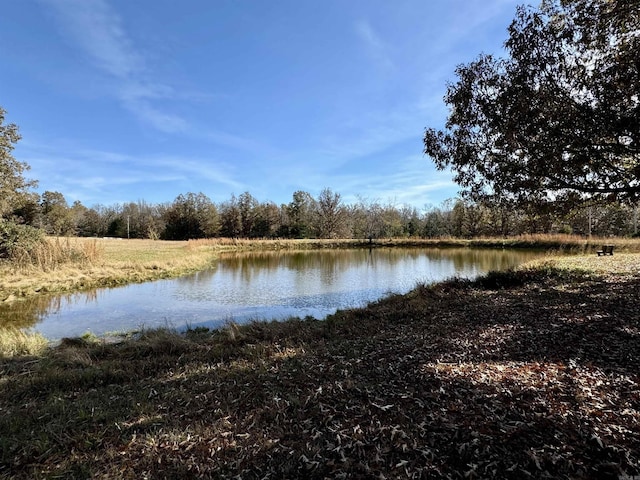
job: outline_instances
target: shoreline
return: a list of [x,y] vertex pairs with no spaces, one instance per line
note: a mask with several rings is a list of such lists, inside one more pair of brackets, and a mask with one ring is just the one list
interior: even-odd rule
[[539,249],[551,251],[594,252],[606,242],[613,243],[619,251],[640,251],[640,240],[630,239],[585,239],[568,236],[527,236],[509,238],[463,239],[374,239],[371,243],[367,240],[258,240],[222,239],[179,241],[74,238],[62,240],[75,247],[91,244],[91,249],[100,252],[97,259],[91,262],[67,264],[47,269],[29,268],[20,270],[0,262],[0,302],[12,302],[40,295],[72,292],[178,277],[205,269],[221,252],[282,251],[313,249],[368,248],[476,248]]

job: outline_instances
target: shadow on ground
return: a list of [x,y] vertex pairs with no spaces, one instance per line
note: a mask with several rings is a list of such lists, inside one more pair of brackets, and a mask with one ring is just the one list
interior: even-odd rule
[[3,360],[0,429],[1,456],[0,473],[3,477],[210,478],[547,478],[616,478],[640,474],[640,399],[639,372],[640,320],[636,301],[640,298],[640,282],[636,277],[567,279],[547,273],[497,285],[480,282],[454,281],[382,300],[366,309],[340,312],[323,322],[309,320],[228,328],[220,333],[192,332],[183,338],[161,330],[130,344],[104,345],[67,342],[46,358]]

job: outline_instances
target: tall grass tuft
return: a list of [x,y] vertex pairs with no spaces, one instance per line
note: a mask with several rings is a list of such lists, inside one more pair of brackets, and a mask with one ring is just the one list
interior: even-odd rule
[[97,262],[102,256],[102,250],[96,240],[80,242],[66,238],[53,237],[47,239],[28,249],[19,247],[15,249],[10,260],[15,269],[23,269],[36,268],[43,271],[48,271],[53,270],[63,265],[73,264],[83,266],[91,265]]
[[43,353],[48,346],[48,340],[39,333],[25,332],[16,328],[9,327],[0,329],[0,357],[11,357],[23,355],[39,355]]
[[172,355],[192,352],[196,344],[188,337],[171,328],[165,327],[166,328],[148,329],[144,329],[137,334],[135,342],[125,342],[120,351],[123,356],[131,359],[142,358],[152,356]]

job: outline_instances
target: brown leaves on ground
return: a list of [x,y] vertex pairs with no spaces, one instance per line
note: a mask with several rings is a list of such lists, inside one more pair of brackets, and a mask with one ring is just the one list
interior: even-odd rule
[[8,477],[201,478],[629,478],[640,475],[640,277],[637,270],[586,275],[545,265],[532,270],[495,274],[477,282],[453,281],[433,287],[420,287],[408,295],[391,297],[362,310],[341,312],[323,322],[303,321],[253,325],[210,334],[199,332],[173,339],[164,332],[121,345],[67,345],[43,359],[10,360],[1,364],[0,474]]

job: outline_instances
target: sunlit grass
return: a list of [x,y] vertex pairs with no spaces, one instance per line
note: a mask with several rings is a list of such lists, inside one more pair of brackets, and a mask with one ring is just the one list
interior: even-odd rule
[[553,266],[556,268],[567,271],[581,271],[594,274],[611,274],[634,275],[640,276],[640,254],[636,253],[614,253],[614,256],[598,256],[594,254],[588,254],[557,257],[550,259],[545,259],[535,260],[524,265],[523,267],[536,267],[544,264]]
[[0,301],[13,300],[43,293],[65,292],[107,286],[113,286],[176,276],[206,268],[216,257],[209,248],[187,248],[187,242],[171,242],[167,241],[77,238],[70,239],[48,238],[47,244],[52,252],[73,252],[56,256],[50,252],[39,254],[37,260],[18,264],[5,262],[0,264]]
[[0,357],[9,357],[29,355],[39,355],[43,353],[48,346],[48,340],[38,333],[27,332],[14,328],[0,328]]
[[85,266],[95,264],[100,258],[102,254],[101,247],[96,239],[84,239],[52,237],[47,237],[44,241],[29,249],[16,249],[6,266],[16,272],[30,272],[36,270],[47,271],[54,270],[60,267],[72,264]]

